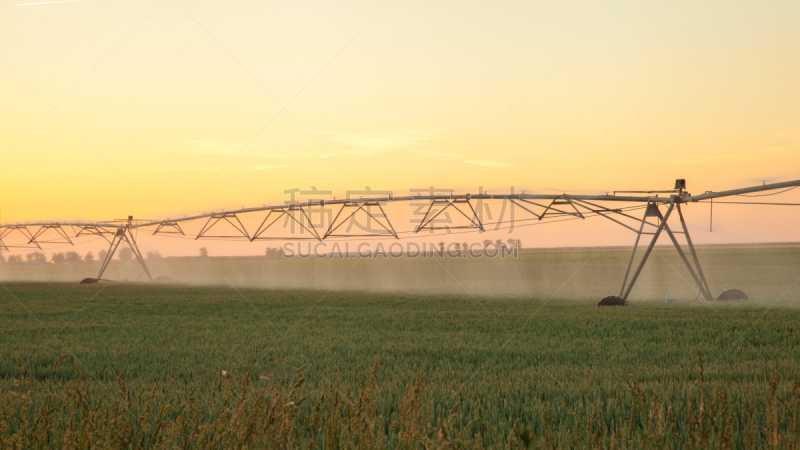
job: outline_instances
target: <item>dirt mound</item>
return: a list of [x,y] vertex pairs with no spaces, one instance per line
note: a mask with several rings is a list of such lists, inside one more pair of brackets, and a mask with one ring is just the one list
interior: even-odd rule
[[173,281],[171,277],[165,275],[161,275],[157,277],[156,276],[155,281],[160,282],[169,282]]
[[602,299],[597,305],[598,307],[603,306],[626,306],[627,302],[618,296],[609,296]]
[[744,300],[748,300],[748,296],[742,291],[738,289],[724,289],[716,298],[717,301],[727,301]]
[[85,279],[81,280],[79,284],[91,284],[98,283],[99,280],[96,278],[83,278]]

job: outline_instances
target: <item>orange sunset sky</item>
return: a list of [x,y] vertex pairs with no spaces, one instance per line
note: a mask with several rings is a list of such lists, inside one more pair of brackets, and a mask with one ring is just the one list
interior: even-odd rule
[[[338,194],[367,185],[400,193],[431,185],[476,193],[480,185],[493,192],[503,191],[596,193],[628,189],[670,189],[676,178],[685,178],[692,194],[800,178],[800,1],[658,1],[640,0],[524,2],[375,1],[311,2],[164,0],[82,0],[66,1],[0,0],[0,209],[2,222],[69,219],[159,218],[211,210],[283,202],[285,189],[315,186]],[[714,206],[715,230],[708,233],[708,205],[689,205],[686,215],[698,243],[800,241],[800,208]],[[632,234],[596,220],[518,229],[525,246],[630,245]],[[215,253],[263,253],[263,244],[227,248],[212,242]],[[188,247],[165,241],[151,244],[166,254],[191,253]],[[799,190],[769,200],[800,202]]]

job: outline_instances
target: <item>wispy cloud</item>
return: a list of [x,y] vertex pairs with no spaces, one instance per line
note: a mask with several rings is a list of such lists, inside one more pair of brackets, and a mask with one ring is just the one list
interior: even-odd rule
[[[324,159],[341,155],[364,157],[370,157],[381,154],[410,149],[427,140],[431,130],[412,130],[402,134],[375,136],[369,136],[359,133],[320,131],[311,131],[313,135],[318,135],[327,149],[327,152],[305,152],[285,149],[297,148],[297,142],[271,142],[269,147],[255,143],[248,144],[246,140],[230,139],[210,139],[202,138],[178,140],[171,143],[169,150],[173,152],[201,155],[230,156],[237,155],[244,158],[267,158],[281,160],[307,160]],[[457,157],[461,155],[441,154],[451,157]]]
[[[297,142],[272,143],[267,147],[234,139],[227,140],[198,138],[173,141],[170,146],[169,151],[197,155],[230,156],[237,155],[244,158],[267,158],[281,160],[307,160],[324,159],[341,155],[369,157],[381,154],[405,150],[416,151],[408,147],[417,146],[428,139],[425,135],[431,132],[427,130],[413,130],[405,134],[385,136],[369,136],[359,133],[354,133],[319,131],[312,131],[314,135],[319,135],[328,148],[326,152],[316,152],[288,151],[287,148],[296,148]],[[415,151],[422,154],[434,154],[451,157],[461,157],[457,155],[437,152],[427,152]]]
[[290,165],[250,165],[252,166],[241,167],[242,170],[268,170],[284,168],[293,167]]
[[340,153],[342,154],[354,156],[374,156],[378,154],[386,153],[388,151],[380,150],[344,150]]
[[494,168],[510,168],[514,166],[512,164],[504,163],[496,161],[482,160],[464,160],[464,163],[479,166]]
[[[188,172],[219,171],[221,167],[219,166],[187,166],[183,167],[172,167],[148,168],[140,169],[140,171],[149,172]],[[250,165],[248,166],[244,166],[228,167],[227,170],[268,170],[292,167],[289,165]]]
[[206,167],[169,167],[149,168],[145,168],[139,169],[139,171],[146,172],[170,172],[193,171],[206,171],[219,170],[219,167],[214,167],[208,166]]
[[410,152],[423,155],[436,156],[448,157],[453,158],[458,158],[463,156],[461,155],[437,151],[429,150],[409,150]]
[[426,131],[419,130],[417,131],[411,131],[405,134],[385,136],[368,136],[361,133],[314,131],[311,133],[320,135],[327,136],[327,140],[339,146],[346,147],[340,152],[344,154],[362,156],[372,156],[380,153],[404,149],[413,146],[418,145],[428,139],[425,135]]
[[54,1],[33,2],[29,3],[24,3],[16,4],[13,6],[31,6],[51,4],[66,3],[81,2],[87,0],[52,0]]
[[294,151],[290,152],[284,151],[278,148],[265,148],[255,144],[250,144],[247,148],[243,148],[247,141],[206,139],[188,139],[184,140],[172,141],[168,150],[172,152],[199,155],[222,156],[231,157],[237,153],[239,157],[250,158],[265,158],[285,160],[314,159],[320,159],[329,158],[329,155],[322,153],[305,153]]
[[[486,160],[464,160],[463,163],[490,168],[510,168],[514,165],[496,161]],[[437,151],[429,150],[409,150],[409,152],[423,155],[453,158],[461,158],[464,156],[457,154]]]

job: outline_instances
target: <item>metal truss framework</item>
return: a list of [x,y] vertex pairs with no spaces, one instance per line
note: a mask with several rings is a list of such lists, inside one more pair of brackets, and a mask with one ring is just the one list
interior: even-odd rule
[[[465,198],[435,199],[431,200],[427,208],[423,217],[415,230],[415,234],[425,229],[436,232],[436,224],[435,219],[442,214],[449,214],[445,211],[451,209],[456,211],[469,221],[469,224],[464,226],[452,226],[447,228],[454,229],[479,229],[482,233],[485,229],[481,220],[475,209],[471,203],[471,197],[468,193]],[[471,215],[466,214],[462,209],[458,207],[458,204],[465,204],[470,207]],[[437,207],[437,205],[445,205]]]
[[[322,239],[330,237],[361,237],[390,236],[396,239],[399,238],[382,206],[380,201],[368,201],[361,203],[349,202],[343,203],[336,216],[331,222]],[[366,234],[334,234],[339,228],[347,222],[353,224],[357,222],[350,221],[362,210],[368,219],[379,225],[383,229]],[[342,213],[345,209],[351,209],[356,208],[353,212],[339,220]],[[372,212],[377,207],[380,212]],[[349,226],[346,231],[349,231]]]
[[[194,240],[203,238],[261,240],[283,240],[376,237],[400,239],[383,207],[392,202],[408,202],[422,206],[424,213],[412,233],[417,234],[423,231],[436,232],[444,229],[436,219],[452,213],[467,224],[445,227],[449,230],[460,228],[480,232],[485,231],[487,223],[482,219],[481,208],[472,203],[499,200],[510,202],[539,221],[550,219],[584,219],[591,216],[603,217],[633,232],[636,236],[619,295],[623,299],[627,299],[662,233],[666,233],[705,300],[713,298],[687,227],[681,205],[758,192],[800,187],[800,180],[694,195],[686,192],[685,180],[676,180],[675,189],[667,191],[625,191],[620,195],[616,192],[604,195],[482,194],[417,195],[398,197],[392,195],[359,199],[319,200],[207,213],[179,218],[146,221],[122,220],[103,222],[45,222],[0,224],[0,249],[23,248],[42,248],[41,243],[75,245],[67,230],[71,229],[75,239],[84,236],[100,236],[110,244],[96,279],[101,279],[118,248],[124,242],[130,247],[149,280],[153,279],[137,244],[134,232],[140,229],[151,234],[170,234],[189,238],[180,224],[197,220],[206,220]],[[290,238],[268,235],[274,224],[282,218],[308,236]],[[327,226],[315,224],[310,217],[327,206],[339,206],[339,210]],[[249,233],[241,219],[242,214],[267,212],[254,233]],[[350,222],[358,215],[377,225],[364,234],[364,229]],[[631,276],[642,236],[650,236],[650,240]],[[224,224],[230,234],[212,234],[212,228]],[[645,209],[641,219],[627,212],[637,207]],[[5,242],[15,236],[26,243],[11,245]],[[676,214],[680,225],[672,228],[668,222]],[[766,204],[755,202],[722,202],[729,203]],[[680,243],[676,235],[683,235],[684,244]],[[619,204],[635,205],[624,207],[610,207]]]
[[93,235],[103,237],[108,243],[112,242],[108,239],[107,235],[114,235],[117,231],[114,229],[109,229],[109,227],[98,226],[92,225],[87,225],[83,226],[78,226],[78,231],[75,231],[75,226],[72,226],[72,228],[76,238],[85,235]]
[[[256,231],[250,239],[251,242],[258,239],[270,240],[276,238],[261,237],[269,228],[281,218],[289,219],[292,224],[298,226],[301,233],[308,232],[314,237],[304,239],[313,239],[321,241],[325,238],[319,236],[319,234],[314,227],[310,225],[312,222],[303,205],[298,204],[270,209],[262,222]],[[297,216],[298,210],[302,214],[301,221]],[[271,222],[267,223],[274,213],[275,217]]]

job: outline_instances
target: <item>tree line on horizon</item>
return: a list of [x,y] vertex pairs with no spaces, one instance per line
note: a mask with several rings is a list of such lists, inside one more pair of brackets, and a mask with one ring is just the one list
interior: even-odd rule
[[[61,252],[53,252],[49,260],[44,252],[38,251],[32,252],[25,255],[15,254],[5,256],[0,249],[0,264],[67,264],[90,263],[104,260],[107,254],[107,250],[99,250],[96,255],[93,251],[88,251],[84,256],[75,251]],[[521,241],[517,239],[499,240],[493,241],[488,239],[483,241],[484,248],[495,245],[499,248],[510,249],[521,249]],[[117,258],[121,261],[131,261],[135,255],[130,247],[121,247],[117,253]],[[283,256],[284,252],[282,248],[267,247],[264,254],[268,258],[279,258]],[[146,253],[146,260],[158,260],[164,257],[155,249]],[[207,247],[200,247],[198,258],[209,258]],[[460,245],[463,251],[467,250],[468,245],[466,242]],[[445,243],[440,241],[439,246],[443,252]]]
[[[0,249],[0,264],[71,264],[101,262],[106,258],[107,250],[99,250],[96,255],[93,251],[88,251],[84,256],[75,251],[61,252],[53,252],[48,260],[46,253],[39,251],[35,251],[24,255],[18,254],[4,255],[2,249]],[[136,256],[130,247],[120,247],[116,254],[117,259],[125,262],[131,260]],[[145,258],[149,260],[158,260],[164,257],[156,250],[146,252]],[[267,248],[266,256],[270,257],[283,254],[282,250]],[[207,258],[209,255],[206,247],[200,247],[198,250],[199,254],[195,257],[203,258]]]

